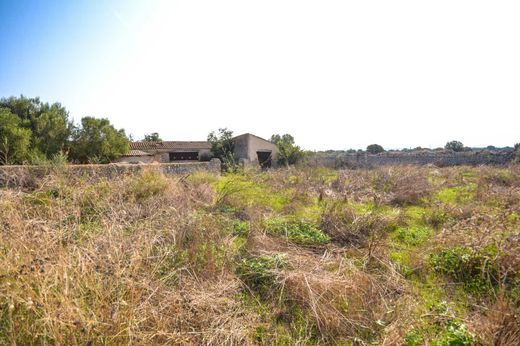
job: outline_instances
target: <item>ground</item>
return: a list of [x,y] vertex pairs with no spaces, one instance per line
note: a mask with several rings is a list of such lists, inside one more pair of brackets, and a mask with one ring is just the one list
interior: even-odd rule
[[263,172],[253,171],[217,176],[206,173],[167,177],[152,171],[111,180],[71,177],[59,169],[31,189],[0,189],[0,344],[33,345],[203,344],[342,345],[520,345],[520,167],[498,168],[387,167],[374,170],[331,170],[319,168],[295,168]]

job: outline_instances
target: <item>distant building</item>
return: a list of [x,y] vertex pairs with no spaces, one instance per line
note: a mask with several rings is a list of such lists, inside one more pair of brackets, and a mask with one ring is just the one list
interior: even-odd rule
[[234,137],[234,155],[237,162],[247,165],[259,165],[264,168],[272,167],[276,165],[277,151],[277,147],[274,143],[252,134],[247,133],[245,134]]
[[154,162],[154,155],[140,150],[130,150],[128,153],[120,157],[117,161],[117,162],[122,163],[150,163]]
[[[202,161],[211,159],[211,144],[206,141],[169,141],[153,142],[139,141],[130,143],[130,152],[119,159],[118,162],[125,163],[141,163],[162,162],[160,163],[183,161]],[[249,165],[259,165],[265,168],[276,165],[277,149],[276,145],[269,141],[254,135],[247,133],[233,138],[235,146],[234,155],[236,161],[242,164]]]

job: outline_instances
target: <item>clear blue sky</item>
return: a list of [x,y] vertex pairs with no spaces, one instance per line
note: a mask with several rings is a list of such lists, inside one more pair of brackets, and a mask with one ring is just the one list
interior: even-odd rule
[[375,142],[387,148],[443,146],[447,140],[458,139],[470,146],[511,145],[520,140],[520,3],[516,1],[441,0],[433,2],[410,0],[383,1],[233,0],[211,1],[142,0],[0,1],[0,97],[23,94],[50,102],[60,101],[77,121],[84,116],[106,117],[139,140],[146,133],[158,131],[165,140],[200,140],[217,127],[229,127],[237,133],[250,132],[265,137],[275,133],[291,132],[306,149],[337,149],[360,148]]

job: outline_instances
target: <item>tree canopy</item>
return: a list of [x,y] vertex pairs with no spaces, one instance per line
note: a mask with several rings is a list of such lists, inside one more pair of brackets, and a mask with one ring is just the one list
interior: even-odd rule
[[381,145],[377,144],[372,144],[367,146],[366,151],[371,154],[378,154],[384,152],[385,150]]
[[454,140],[446,143],[445,148],[445,149],[450,150],[457,152],[460,152],[464,150],[464,146],[462,142]]
[[7,108],[0,108],[0,164],[4,165],[13,164],[22,164],[27,157],[31,138],[31,130],[21,127],[21,120]]
[[234,157],[234,150],[233,131],[229,130],[226,128],[220,128],[216,134],[213,130],[208,136],[207,139],[211,146],[211,151],[213,154],[213,156],[220,159],[224,167],[224,169],[229,170],[236,168],[236,163]]
[[156,142],[154,143],[162,142],[162,140],[157,132],[152,132],[154,133],[146,134],[145,133],[144,140],[146,142]]
[[270,141],[277,145],[278,152],[277,156],[278,158],[277,160],[279,164],[287,166],[295,164],[303,160],[305,156],[305,154],[299,146],[295,145],[295,141],[293,136],[289,134],[279,135],[280,134],[275,134],[271,136]]
[[[19,97],[0,98],[0,164],[7,164],[38,163],[53,161],[57,158],[64,161],[70,153],[69,159],[79,163],[95,162],[106,163],[116,159],[128,151],[129,147],[128,139],[125,134],[124,130],[116,130],[107,119],[97,119],[90,117],[82,118],[80,126],[76,127],[70,119],[68,111],[61,104],[56,102],[51,104],[42,102],[39,98],[28,98],[23,95]],[[152,139],[159,139],[157,134],[152,134]]]
[[20,120],[17,126],[29,130],[31,134],[30,139],[30,144],[27,152],[31,152],[34,155],[46,157],[48,159],[59,153],[68,149],[69,141],[73,128],[73,124],[69,117],[68,111],[59,103],[52,104],[41,102],[39,98],[27,98],[23,96],[5,98],[0,100],[0,107],[6,108]]
[[129,141],[123,129],[117,130],[111,125],[108,119],[98,119],[91,117],[84,117],[81,121],[81,126],[76,128],[72,136],[72,143],[70,153],[70,158],[74,161],[80,163],[108,163],[118,158],[129,151]]

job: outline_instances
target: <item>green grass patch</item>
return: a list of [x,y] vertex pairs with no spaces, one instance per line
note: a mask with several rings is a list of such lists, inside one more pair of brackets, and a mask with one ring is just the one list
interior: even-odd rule
[[324,233],[314,224],[301,219],[279,218],[273,218],[265,221],[265,227],[268,233],[271,234],[285,237],[288,241],[303,245],[319,245],[327,243],[332,239],[328,235]]
[[411,246],[415,246],[423,244],[430,236],[433,230],[425,226],[414,226],[412,227],[399,227],[393,232],[392,237],[397,242]]
[[471,183],[461,186],[447,187],[440,189],[435,195],[435,199],[445,204],[466,204],[472,201],[475,194],[476,184]]
[[261,183],[256,183],[250,180],[247,176],[238,174],[228,174],[220,179],[215,185],[217,196],[216,202],[217,206],[231,207],[237,209],[242,209],[256,206],[263,207],[267,207],[275,211],[281,211],[291,200],[291,196],[278,192],[271,191],[269,188]]
[[470,248],[461,246],[444,249],[431,255],[430,262],[432,268],[435,272],[443,275],[455,281],[463,284],[466,291],[477,294],[488,293],[491,289],[498,284],[498,269],[495,263],[496,251],[491,248],[477,251],[475,251]]

